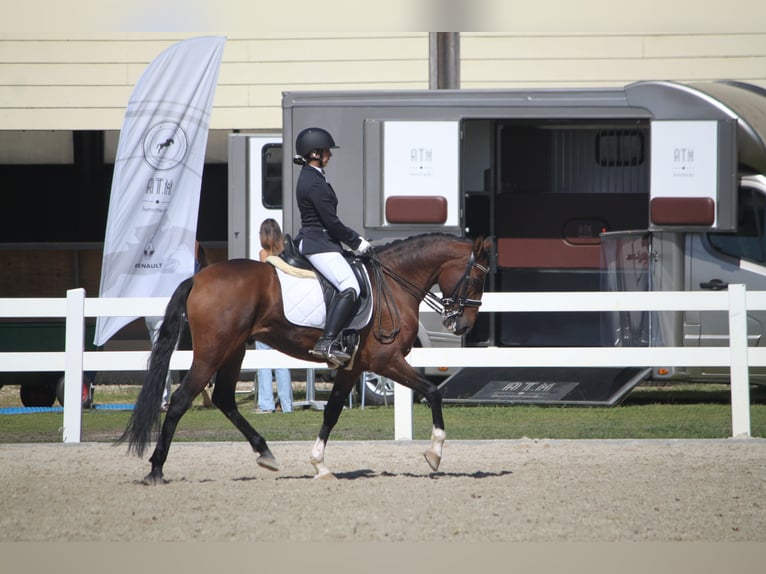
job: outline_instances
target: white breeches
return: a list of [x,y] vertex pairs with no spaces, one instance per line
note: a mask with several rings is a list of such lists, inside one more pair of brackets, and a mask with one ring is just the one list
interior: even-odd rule
[[325,252],[305,256],[316,269],[341,292],[349,288],[353,289],[357,297],[359,296],[360,288],[357,280],[349,264],[341,254],[336,252]]

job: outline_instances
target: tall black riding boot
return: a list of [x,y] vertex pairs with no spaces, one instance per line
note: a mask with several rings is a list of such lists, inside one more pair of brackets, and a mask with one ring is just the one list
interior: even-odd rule
[[309,353],[314,356],[322,358],[335,368],[342,365],[350,359],[350,355],[342,350],[337,339],[342,330],[347,326],[352,317],[354,305],[356,301],[356,292],[350,288],[339,293],[333,300],[328,310],[323,334]]

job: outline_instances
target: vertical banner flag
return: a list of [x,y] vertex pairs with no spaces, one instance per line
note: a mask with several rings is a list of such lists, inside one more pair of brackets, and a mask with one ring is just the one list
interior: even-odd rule
[[[118,142],[105,237],[99,297],[158,297],[171,295],[179,283],[193,274],[195,241],[201,182],[211,109],[225,41],[225,37],[201,37],[185,40],[171,46],[154,59],[140,77],[129,100]],[[135,317],[98,317],[94,343],[101,346]]]

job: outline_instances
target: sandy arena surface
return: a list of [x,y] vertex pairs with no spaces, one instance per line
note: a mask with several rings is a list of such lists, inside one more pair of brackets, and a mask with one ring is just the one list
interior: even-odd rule
[[0,444],[0,473],[3,485],[0,540],[49,542],[253,541],[373,542],[384,541],[432,542],[565,541],[601,542],[666,541],[766,541],[766,439],[670,441],[563,441],[522,439],[497,441],[447,441],[440,472],[432,473],[422,456],[426,441],[329,442],[325,460],[338,479],[333,481],[314,480],[308,441],[270,444],[281,467],[276,473],[259,468],[247,443],[174,443],[165,467],[166,485],[148,487],[140,482],[150,469],[148,462],[126,454],[125,447],[102,444]]

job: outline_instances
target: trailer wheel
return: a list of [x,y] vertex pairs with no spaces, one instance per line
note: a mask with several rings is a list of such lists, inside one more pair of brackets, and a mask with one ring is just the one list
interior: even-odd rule
[[[83,375],[81,394],[81,400],[82,408],[90,408],[92,401],[92,390],[91,382],[87,376]],[[64,404],[64,393],[65,377],[62,375],[58,381],[55,394],[58,401],[63,407]]]
[[26,407],[52,407],[56,399],[56,387],[53,385],[35,384],[23,385],[20,388],[20,397],[22,404]]

